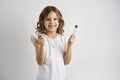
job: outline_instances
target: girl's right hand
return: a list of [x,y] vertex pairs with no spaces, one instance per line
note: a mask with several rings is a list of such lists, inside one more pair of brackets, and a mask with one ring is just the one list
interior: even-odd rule
[[45,41],[42,35],[40,35],[42,34],[38,35],[38,40],[40,44],[44,46],[45,45]]

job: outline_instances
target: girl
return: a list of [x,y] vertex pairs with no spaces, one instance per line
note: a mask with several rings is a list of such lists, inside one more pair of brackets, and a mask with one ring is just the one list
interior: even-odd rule
[[39,70],[37,78],[37,80],[68,80],[66,79],[65,70],[65,65],[70,63],[71,57],[71,47],[75,39],[75,36],[73,35],[71,35],[67,42],[63,36],[63,32],[64,32],[63,28],[64,24],[64,19],[63,21],[62,15],[58,9],[56,7],[52,6],[48,6],[44,8],[39,17],[39,21],[37,23],[37,30],[35,34],[31,36],[32,44],[33,42],[36,52],[36,60],[39,66]]

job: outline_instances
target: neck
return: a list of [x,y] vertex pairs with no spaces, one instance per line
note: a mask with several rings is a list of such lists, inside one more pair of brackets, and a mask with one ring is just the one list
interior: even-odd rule
[[56,32],[52,32],[52,33],[47,32],[46,35],[51,38],[56,38],[57,34]]

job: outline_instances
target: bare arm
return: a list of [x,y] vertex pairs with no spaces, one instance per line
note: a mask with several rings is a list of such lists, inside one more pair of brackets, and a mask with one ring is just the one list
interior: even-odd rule
[[40,65],[44,64],[45,60],[44,47],[44,40],[41,35],[40,37],[39,35],[38,40],[33,36],[31,36],[31,40],[35,48],[36,52],[36,60],[39,65]]
[[72,54],[72,48],[71,48],[75,38],[74,34],[73,36],[72,34],[68,41],[65,45],[64,50],[65,54],[64,52],[64,63],[65,65],[70,63]]
[[71,46],[70,46],[67,44],[69,43],[65,44],[65,48],[64,59],[64,63],[65,65],[70,63],[72,54],[72,51]]

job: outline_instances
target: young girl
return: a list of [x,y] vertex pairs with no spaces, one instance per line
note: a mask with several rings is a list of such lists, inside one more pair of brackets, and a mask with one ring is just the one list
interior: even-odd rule
[[63,28],[64,24],[64,19],[63,21],[62,15],[58,9],[56,7],[52,6],[48,6],[44,8],[39,17],[39,21],[37,23],[37,30],[35,34],[31,36],[32,43],[34,44],[36,52],[36,60],[39,66],[39,70],[37,78],[37,80],[67,80],[65,72],[65,65],[70,63],[71,57],[71,47],[75,39],[75,36],[73,35],[71,35],[67,42],[63,36],[63,32],[64,32]]

